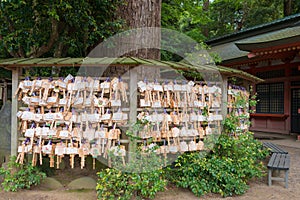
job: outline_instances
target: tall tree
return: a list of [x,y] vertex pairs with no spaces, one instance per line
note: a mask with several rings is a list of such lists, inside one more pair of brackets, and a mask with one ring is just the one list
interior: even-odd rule
[[[103,0],[99,1],[89,0],[67,1],[17,0],[10,1],[1,1],[0,6],[0,35],[1,39],[0,46],[12,57],[33,57],[52,56],[56,57],[67,56],[85,56],[92,47],[109,36],[113,34],[121,28],[121,22],[117,19],[116,10],[121,1]],[[4,51],[2,56],[8,56]]]
[[[208,14],[209,10],[210,1],[208,0],[204,0],[203,3],[203,9],[202,7],[203,12]],[[209,30],[207,26],[208,25],[204,25],[204,26],[202,30],[202,34],[207,38],[209,37]]]

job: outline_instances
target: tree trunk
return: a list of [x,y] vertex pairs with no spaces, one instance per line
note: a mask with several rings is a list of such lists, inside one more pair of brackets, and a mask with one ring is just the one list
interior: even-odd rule
[[[209,0],[203,0],[203,5],[202,9],[204,13],[205,13],[209,11],[209,7],[210,3]],[[204,25],[203,30],[202,28],[202,33],[207,39],[209,36],[209,30],[207,25]]]
[[[152,27],[161,27],[161,0],[127,0],[126,4],[120,8],[120,15],[126,22],[128,29],[132,29]],[[141,30],[141,34],[135,35],[135,38],[131,38],[130,44],[136,46],[136,50],[126,53],[126,55],[131,56],[150,59],[160,59],[160,34],[154,32],[150,34],[142,31]],[[146,44],[155,44],[157,47],[157,49],[153,48],[143,48]]]
[[[131,56],[140,58],[151,59],[160,59],[160,51],[161,33],[159,28],[161,27],[161,0],[127,0],[126,3],[119,8],[119,16],[126,21],[126,30],[133,30],[129,32],[131,34],[121,34],[121,36],[113,39],[117,46],[113,50],[109,49],[110,52],[106,52],[106,56],[112,57],[119,56]],[[159,76],[159,69],[155,69],[151,68],[142,67],[138,71],[140,78],[146,76],[151,79]],[[116,68],[110,67],[110,69],[105,72],[105,75],[122,75],[129,69],[125,68]]]
[[284,16],[288,16],[292,14],[292,0],[284,0]]

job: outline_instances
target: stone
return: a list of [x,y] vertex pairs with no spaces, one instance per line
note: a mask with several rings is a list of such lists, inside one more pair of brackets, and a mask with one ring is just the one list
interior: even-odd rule
[[11,132],[10,134],[11,128],[11,102],[9,101],[7,101],[2,107],[0,111],[0,139],[1,137],[0,144],[0,165],[6,161],[9,161],[8,156],[9,158],[11,147]]
[[70,189],[75,189],[73,190],[80,189],[93,189],[93,191],[96,187],[96,183],[97,184],[95,180],[93,178],[89,177],[83,177],[76,179],[69,183],[67,187]]
[[63,185],[58,181],[54,178],[48,177],[46,177],[42,182],[39,187],[41,189],[50,190],[54,190],[63,188]]

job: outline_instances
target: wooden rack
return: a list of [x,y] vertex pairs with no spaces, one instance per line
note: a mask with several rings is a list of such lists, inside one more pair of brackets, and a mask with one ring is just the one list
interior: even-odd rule
[[[70,165],[74,168],[74,156],[78,155],[82,158],[81,166],[83,169],[85,157],[93,151],[93,157],[96,158],[100,155],[108,158],[107,151],[117,145],[122,151],[120,155],[125,156],[124,150],[126,145],[127,151],[132,152],[136,147],[136,143],[130,142],[125,133],[131,125],[137,122],[137,116],[143,112],[153,113],[159,112],[169,116],[174,111],[183,113],[183,109],[191,120],[191,114],[199,115],[197,119],[192,121],[188,120],[184,123],[176,124],[173,122],[168,121],[169,126],[166,135],[161,135],[153,141],[160,145],[163,140],[163,145],[173,150],[172,153],[199,150],[203,149],[202,139],[206,134],[219,133],[221,132],[222,108],[222,94],[221,83],[213,82],[209,83],[211,86],[204,85],[203,88],[198,82],[192,83],[191,88],[196,87],[201,88],[201,92],[198,91],[192,105],[180,106],[160,106],[155,108],[151,106],[142,107],[140,103],[144,94],[138,86],[138,83],[143,80],[138,79],[136,71],[134,69],[130,71],[129,77],[121,80],[112,77],[110,81],[115,81],[127,85],[126,96],[121,100],[119,95],[118,100],[122,103],[114,107],[111,99],[113,90],[111,84],[106,94],[102,94],[104,90],[100,85],[106,83],[109,77],[93,78],[75,77],[75,83],[69,79],[61,80],[57,79],[49,81],[46,79],[41,79],[46,82],[53,86],[45,89],[39,81],[40,86],[36,89],[37,78],[30,80],[22,80],[16,93],[23,102],[23,106],[18,109],[18,115],[21,120],[19,126],[21,129],[21,135],[18,150],[18,161],[23,163],[24,153],[29,153],[33,155],[33,164],[37,163],[38,153],[40,160],[43,153],[49,155],[50,161],[50,166],[54,168],[54,156],[57,156],[57,168],[62,157],[66,154],[70,155]],[[127,116],[125,120],[119,119],[116,121],[102,120],[92,123],[87,120],[82,121],[84,114],[92,115],[93,110],[100,107],[92,106],[94,101],[92,99],[91,108],[84,105],[85,101],[92,95],[98,98],[102,96],[110,101],[110,105],[102,107],[102,117],[108,109],[115,112],[121,112]],[[84,84],[84,80],[94,81],[99,80],[97,89],[89,93],[89,88],[82,88],[82,90],[75,90],[70,93],[67,84],[76,84],[76,80],[81,80],[78,86]],[[185,129],[187,135],[172,135],[171,128],[179,128],[185,124],[187,129],[180,128],[182,133]],[[26,118],[21,118],[27,113],[34,113],[34,115],[43,115],[43,118],[38,120]],[[75,108],[75,103],[79,98],[83,99],[81,106],[77,107],[74,113],[71,112],[72,108],[67,106],[72,104]],[[44,118],[52,111],[60,117],[51,121]],[[98,134],[101,130],[105,130],[106,134],[105,138],[95,138],[95,132]],[[147,143],[148,138],[141,137],[140,133],[134,133],[142,139],[136,142]],[[74,101],[70,103],[66,100],[65,104],[58,104],[66,96]],[[82,138],[90,138],[90,144],[82,144]],[[94,136],[84,136],[84,133],[89,131],[90,128],[95,130],[91,132]],[[39,133],[37,136],[37,132],[46,127],[49,134]],[[155,91],[153,88],[153,92],[164,96],[166,91]],[[81,121],[72,121],[72,116],[81,117]],[[111,131],[114,132],[118,130],[117,135],[111,136],[107,136]],[[183,91],[178,91],[178,97],[188,93]],[[80,127],[80,137],[73,132]],[[48,103],[41,106],[39,103],[43,99]],[[118,87],[113,95],[122,92]],[[92,141],[96,141],[101,148],[96,151],[98,147]],[[184,149],[179,147],[180,144],[189,147]],[[49,135],[51,130],[55,130],[56,134]],[[218,102],[215,106],[209,105],[214,101]],[[202,106],[196,105],[196,101],[204,104]],[[201,114],[206,108],[207,116]],[[163,83],[156,82],[157,85],[162,87]],[[161,126],[163,122],[153,121]],[[177,85],[182,87],[183,83],[178,82]],[[71,113],[67,122],[65,117]],[[163,80],[172,84],[172,80]],[[124,102],[124,99],[130,99],[130,102]],[[214,86],[215,92],[209,91]],[[213,118],[217,113],[218,119]],[[168,91],[174,95],[176,92]],[[56,102],[50,102],[52,98]],[[28,106],[24,106],[25,101]],[[185,142],[189,140],[189,145]],[[201,120],[197,120],[200,116]],[[49,90],[46,94],[46,89]]]

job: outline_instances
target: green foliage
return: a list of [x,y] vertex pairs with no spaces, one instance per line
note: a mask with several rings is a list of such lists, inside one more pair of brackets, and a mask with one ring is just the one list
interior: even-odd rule
[[[120,19],[117,12],[120,5],[125,4],[126,0],[101,0],[95,1],[91,0],[63,1],[19,0],[21,1],[0,1],[0,21],[1,25],[0,34],[0,57],[64,57],[68,56],[75,57],[85,57],[91,49],[108,37],[113,35],[123,28],[125,24],[124,20]],[[185,34],[198,42],[211,38],[224,35],[239,30],[275,20],[283,17],[284,2],[280,0],[230,0],[216,0],[212,1],[206,0],[162,0],[161,21],[162,27],[178,31]],[[180,56],[167,53],[162,50],[162,60],[178,60]],[[292,14],[299,13],[299,1],[292,1]],[[169,38],[174,42],[177,38]]]
[[[209,20],[207,13],[202,11],[202,1],[178,0],[162,0],[161,19],[161,27],[169,29],[174,30],[187,36],[193,39],[193,42],[200,43],[206,39],[206,36],[202,33],[205,27]],[[169,41],[162,41],[162,46],[165,46],[165,43],[176,44],[181,44],[185,43],[185,45],[177,46],[173,45],[178,49],[175,49],[171,52],[161,51],[161,59],[164,60],[180,61],[184,55],[176,52],[182,52],[183,48],[189,47],[195,48],[195,44],[188,44],[192,41],[186,41],[189,39],[182,38],[178,38],[178,34],[169,34],[167,38],[162,38]],[[184,53],[191,52],[191,49],[184,49]],[[169,48],[174,48],[173,46]]]
[[[254,0],[251,4],[251,10],[250,10],[245,14],[247,14],[247,18],[245,18],[244,26],[246,27],[250,27],[265,23],[267,23],[283,17],[284,17],[283,12],[283,5],[284,7],[283,1],[279,0],[275,0],[271,1],[267,0]],[[275,13],[274,10],[278,10]],[[245,4],[248,5],[250,4]]]
[[3,68],[0,68],[0,78],[6,78],[10,79],[12,75],[11,71],[7,70]]
[[120,198],[126,199],[130,199],[131,195],[131,189],[129,184],[128,183],[128,179],[127,174],[123,174],[122,171],[115,169],[111,169],[109,168],[97,173],[99,177],[96,188],[97,192],[98,199],[122,199]]
[[38,167],[33,167],[30,162],[27,163],[23,165],[20,164],[15,162],[16,158],[14,155],[8,163],[7,168],[1,167],[0,170],[0,175],[4,177],[3,178],[2,186],[5,191],[12,191],[14,192],[20,189],[30,189],[31,186],[40,184],[42,180],[46,177],[45,173],[39,171]]
[[[162,27],[179,31],[189,36],[198,42],[232,33],[240,30],[276,20],[284,17],[284,3],[289,1],[273,0],[216,0],[207,2],[206,0],[188,1],[190,0],[162,0]],[[299,13],[299,1],[292,1],[292,14]]]
[[163,191],[166,184],[166,180],[162,179],[163,171],[161,170],[157,170],[145,173],[135,173],[123,172],[123,171],[111,168],[108,168],[98,173],[99,178],[97,184],[96,188],[98,197],[98,199],[130,199],[134,197],[145,198],[149,198],[154,199],[156,192]]
[[158,191],[163,191],[167,183],[167,182],[164,178],[164,172],[161,166],[161,161],[157,155],[153,152],[148,152],[147,154],[143,154],[141,151],[137,151],[136,155],[132,155],[132,160],[124,166],[122,165],[122,161],[117,159],[117,157],[113,158],[113,168],[109,168],[104,170],[97,173],[99,178],[97,184],[96,190],[97,190],[98,199],[122,199],[124,200],[134,198],[149,198],[153,199]]
[[136,150],[130,150],[132,151],[127,153],[130,155],[130,160],[124,166],[120,156],[115,156],[111,151],[110,155],[112,166],[117,169],[128,172],[141,173],[146,173],[161,169],[164,165],[164,161],[165,161],[161,156],[156,154],[154,151],[159,146],[152,146],[154,147],[148,149],[144,149],[142,144],[137,147],[136,146]]
[[[210,5],[210,19],[211,21],[208,25],[210,32],[210,38],[221,36],[228,34],[248,28],[270,22],[284,17],[284,4],[289,1],[275,0],[246,0],[248,1],[240,0],[214,0]],[[299,12],[299,1],[291,1],[291,14],[295,14]]]
[[203,1],[178,0],[163,0],[162,3],[162,27],[172,29],[184,33],[192,38],[198,42],[204,41],[205,37],[202,32],[202,29],[204,29],[206,24],[210,21],[209,16],[207,12],[203,11]]
[[183,155],[178,158],[175,164],[175,168],[169,168],[167,172],[170,180],[180,187],[189,188],[195,195],[200,196],[209,193],[218,193],[224,196],[240,195],[246,192],[248,188],[247,182],[254,177],[261,177],[264,173],[265,167],[261,161],[268,153],[262,149],[262,145],[259,141],[255,140],[250,132],[240,135],[236,138],[223,134],[219,138],[211,152],[205,157],[200,153],[188,153]]
[[[250,110],[249,108],[249,113],[253,113],[257,110],[254,109],[257,104],[258,100],[257,99],[257,93],[256,93],[252,95],[251,95],[249,99],[249,104]],[[253,89],[251,85],[250,92],[251,93],[253,93]]]
[[132,141],[140,140],[143,139],[137,136],[136,135],[137,132],[143,130],[145,125],[151,125],[148,120],[147,120],[143,118],[142,119],[138,119],[136,122],[131,124],[130,128],[126,131],[126,134],[130,139]]
[[117,6],[124,2],[121,0],[112,1],[108,0],[95,1],[91,0],[65,1],[47,1],[33,0],[23,1],[1,1],[0,6],[0,20],[1,26],[0,33],[1,39],[0,46],[2,50],[1,56],[6,57],[8,53],[11,57],[39,57],[44,56],[63,57],[67,56],[78,57],[86,56],[88,52],[97,44],[118,31],[122,25],[122,20],[117,17]]

